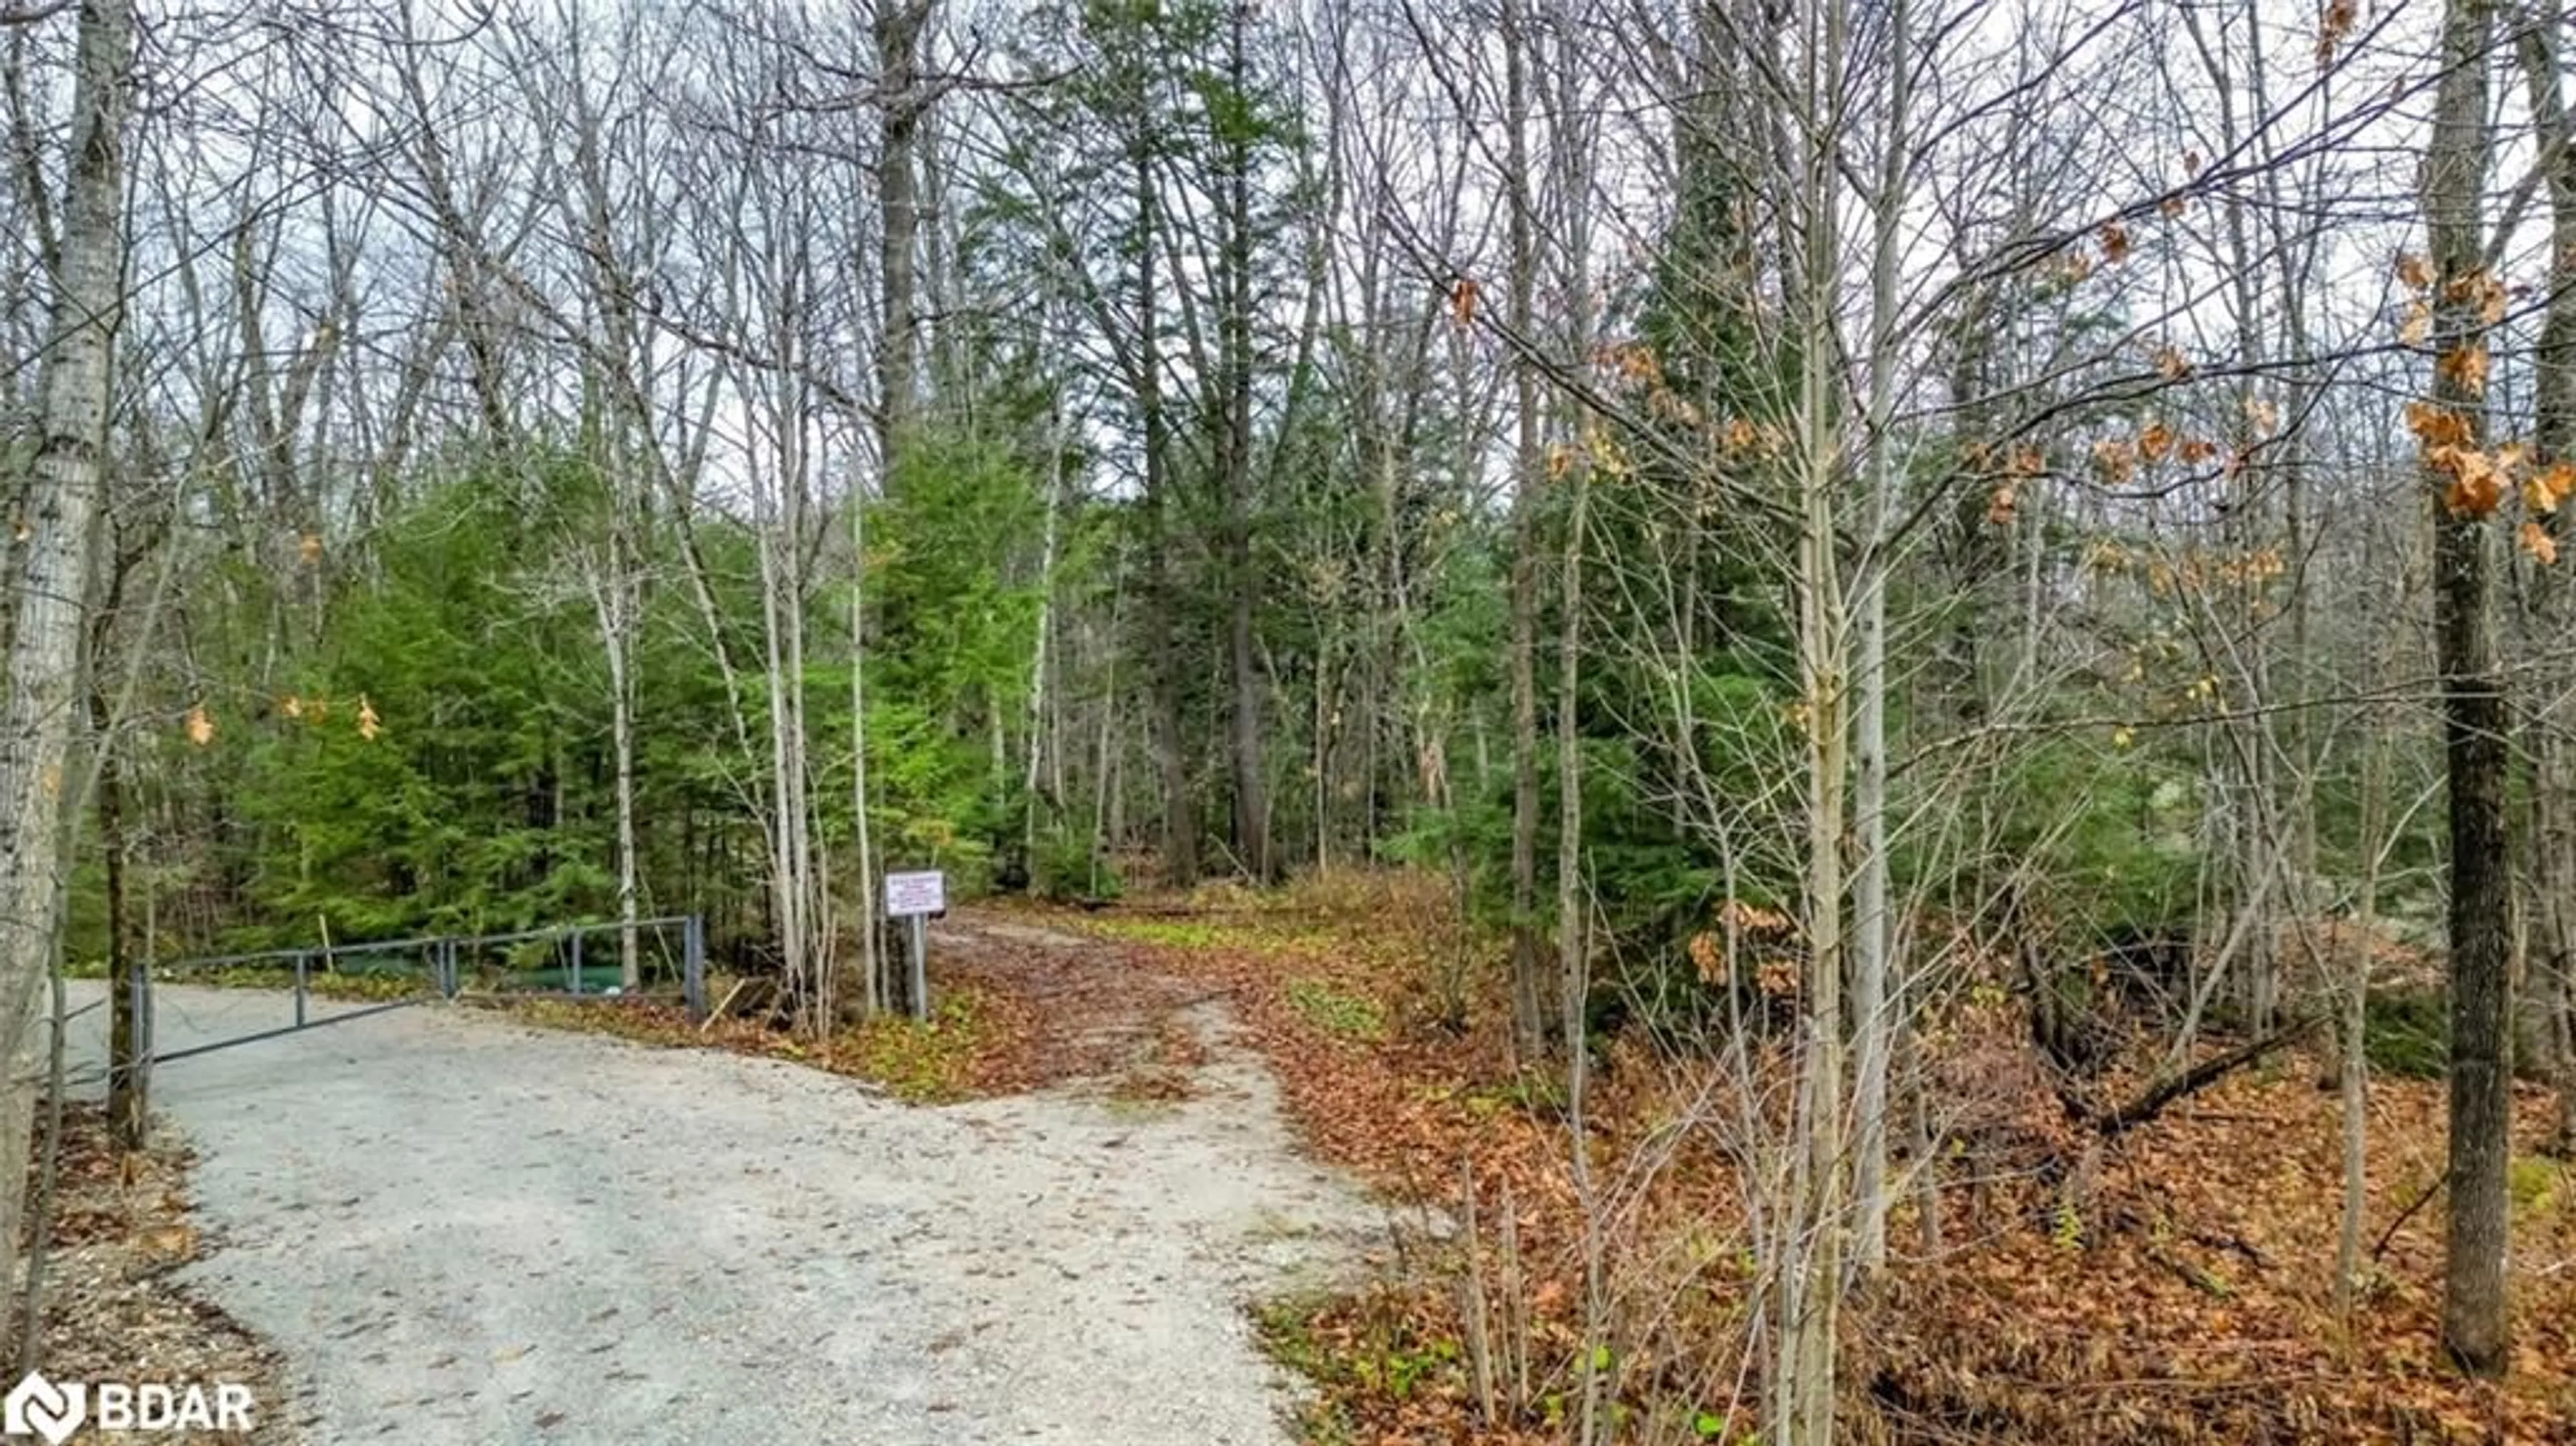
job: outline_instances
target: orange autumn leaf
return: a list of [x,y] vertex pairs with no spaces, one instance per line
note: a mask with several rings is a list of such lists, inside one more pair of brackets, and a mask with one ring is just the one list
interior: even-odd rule
[[2526,505],[2531,511],[2543,515],[2549,515],[2572,494],[2576,494],[2576,465],[2562,461],[2531,475],[2523,482],[2523,492]]
[[2485,392],[2489,371],[2490,359],[2483,342],[2472,340],[2441,355],[2436,364],[2437,375],[2453,382],[2471,396],[2482,396]]
[[2159,204],[2159,211],[2161,216],[2168,220],[2177,218],[2184,214],[2187,208],[2187,198],[2179,193],[2167,195]]
[[2187,438],[2179,444],[2179,457],[2184,463],[2190,465],[2204,465],[2216,457],[2218,450],[2215,443],[2199,438]]
[[289,694],[279,700],[279,711],[282,716],[290,720],[302,719],[304,712],[303,700],[297,695]]
[[2169,343],[2157,348],[2153,356],[2153,361],[2160,376],[2168,382],[2178,382],[2188,377],[2191,371],[2191,364],[2181,351]]
[[2099,242],[2104,264],[2114,266],[2122,264],[2130,254],[2131,246],[2129,236],[2121,222],[2114,220],[2102,224],[2099,234]]
[[2502,501],[2505,489],[2504,475],[2491,456],[2472,448],[2456,447],[2441,449],[2430,456],[2433,464],[2450,473],[2452,480],[2445,492],[2445,505],[2455,516],[2482,517],[2491,514]]
[[1461,276],[1454,283],[1450,300],[1451,313],[1456,324],[1463,328],[1473,324],[1478,298],[1478,285],[1473,279]]
[[2444,288],[2445,299],[2455,303],[2475,303],[2481,323],[2491,326],[2503,321],[2508,309],[2508,290],[2492,270],[2482,267],[2451,280]]
[[2041,474],[2045,465],[2043,454],[2037,447],[2029,444],[2016,445],[2008,456],[2007,473],[2016,477],[2034,477]]
[[216,734],[215,726],[203,704],[191,707],[186,717],[186,733],[191,742],[200,748],[210,745]]
[[2427,451],[2464,446],[2470,439],[2469,421],[2464,415],[2435,403],[2417,401],[2407,404],[2406,416],[2409,427]]
[[302,563],[309,566],[318,562],[321,558],[323,546],[319,533],[307,532],[300,536],[298,547],[299,557]]
[[2141,434],[2138,441],[2138,451],[2147,464],[2160,463],[2173,452],[2177,438],[2172,428],[2160,421],[2150,425]]
[[2535,520],[2525,520],[2517,533],[2519,546],[2543,566],[2554,564],[2557,556],[2556,543],[2545,527]]
[[2430,338],[2433,319],[2430,304],[2418,297],[2408,303],[2399,332],[2399,338],[2402,344],[2413,347],[2426,345]]
[[372,741],[382,732],[380,717],[368,699],[362,694],[356,728],[362,738]]
[[2125,483],[2133,473],[2136,461],[2136,448],[2125,439],[2107,438],[2094,443],[2093,457],[2096,468],[2106,480],[2114,484]]
[[2017,498],[2015,487],[2008,483],[1994,488],[1986,514],[1986,520],[1990,525],[2005,526],[2012,524],[2016,514]]
[[2411,290],[2419,293],[2429,290],[2433,281],[2433,276],[2429,263],[2422,255],[2410,252],[2401,254],[2396,264],[2396,273],[2401,283]]

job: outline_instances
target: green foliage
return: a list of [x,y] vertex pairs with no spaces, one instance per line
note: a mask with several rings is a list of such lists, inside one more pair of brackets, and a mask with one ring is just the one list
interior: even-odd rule
[[[2187,764],[2143,753],[2119,754],[2096,733],[2070,731],[2046,737],[2010,755],[1991,782],[1972,779],[1973,796],[1991,815],[2000,855],[2030,876],[2048,880],[2044,907],[2072,947],[2088,950],[2101,939],[2127,934],[2150,936],[2186,930],[2193,911],[2201,861],[2194,833],[2201,807],[2197,778]],[[1949,902],[1971,910],[1990,896],[1997,880],[1981,875],[1960,881],[1965,890]]]
[[1114,899],[1122,893],[1122,881],[1097,847],[1091,834],[1060,825],[1040,831],[1029,859],[1030,887],[1035,896],[1054,902],[1069,902],[1082,899]]
[[[1019,837],[1023,803],[1009,774],[995,771],[993,719],[1017,719],[1026,708],[1030,661],[1042,599],[1030,561],[1038,551],[1046,514],[1027,461],[1007,446],[969,434],[924,429],[910,436],[883,498],[871,504],[864,524],[870,554],[863,586],[878,628],[868,648],[867,723],[873,838],[886,860],[939,864],[974,879],[990,867],[998,846]],[[846,669],[817,670],[846,699]]]
[[554,463],[517,473],[476,473],[428,493],[385,525],[374,578],[350,578],[316,653],[297,667],[281,697],[257,701],[217,736],[239,774],[239,808],[255,839],[248,862],[250,901],[276,927],[247,931],[252,938],[377,937],[435,929],[500,930],[601,911],[610,901],[603,819],[566,809],[575,775],[593,770],[605,744],[596,640],[582,599],[531,574],[523,517],[577,511],[596,484],[578,464]]
[[857,1073],[886,1087],[899,1098],[914,1103],[943,1102],[965,1097],[971,1083],[970,1072],[984,1023],[981,1007],[971,995],[951,992],[939,999],[928,1022],[890,1015],[866,1021],[857,1034]]
[[2364,1019],[2365,1054],[2371,1069],[2380,1074],[2427,1079],[2444,1077],[2448,1067],[2450,1028],[2448,993],[2438,988],[2373,990],[2366,1003]]
[[2508,1165],[2508,1196],[2514,1209],[2529,1214],[2544,1214],[2557,1203],[2567,1174],[2567,1166],[2559,1161],[2533,1157],[2516,1157]]
[[1302,978],[1289,980],[1284,993],[1291,1006],[1308,1022],[1329,1033],[1353,1040],[1376,1040],[1385,1037],[1384,1012],[1374,1001],[1336,989],[1320,980]]

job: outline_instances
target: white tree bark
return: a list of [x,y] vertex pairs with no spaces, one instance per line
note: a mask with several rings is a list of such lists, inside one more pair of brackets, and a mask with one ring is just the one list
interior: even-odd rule
[[1897,504],[1893,427],[1899,340],[1896,315],[1901,211],[1908,174],[1906,121],[1910,103],[1910,7],[1907,0],[1894,0],[1890,21],[1889,97],[1879,184],[1874,197],[1864,510],[1865,550],[1861,561],[1856,604],[1854,833],[1857,851],[1852,948],[1856,1068],[1854,1184],[1856,1269],[1865,1273],[1883,1266],[1887,1245],[1887,1111],[1890,1044],[1897,1024],[1889,995],[1893,938],[1888,827],[1886,581],[1891,566],[1889,520]]
[[[121,316],[124,261],[122,131],[128,107],[133,23],[131,0],[84,0],[81,10],[71,154],[41,387],[42,439],[34,464],[12,586],[15,615],[7,652],[5,696],[0,696],[0,925],[0,1061],[20,1058],[39,992],[58,951],[67,826],[78,804],[67,785],[74,740],[83,727],[86,606],[95,533],[103,502],[105,432],[113,341]],[[16,1265],[33,1099],[22,1076],[12,1073],[0,1113],[0,1282]]]

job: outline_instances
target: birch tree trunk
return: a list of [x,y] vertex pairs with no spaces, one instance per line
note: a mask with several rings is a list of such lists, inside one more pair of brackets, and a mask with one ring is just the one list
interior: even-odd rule
[[[622,988],[631,995],[641,987],[638,923],[640,916],[639,870],[635,799],[635,683],[632,672],[632,645],[635,605],[623,516],[611,526],[605,565],[592,579],[593,599],[611,691],[611,750],[613,754],[620,975]],[[613,506],[623,512],[626,505],[622,482],[612,481]]]
[[1854,1235],[1855,1267],[1865,1273],[1884,1265],[1887,1243],[1887,1099],[1892,1021],[1889,995],[1893,936],[1888,828],[1886,601],[1889,531],[1896,481],[1893,431],[1898,343],[1896,309],[1910,91],[1909,0],[1894,0],[1890,21],[1889,108],[1878,192],[1873,202],[1864,554],[1861,563],[1856,611],[1854,836],[1857,853],[1852,948],[1853,1016],[1856,1057],[1854,1196],[1857,1213]]
[[1835,92],[1842,74],[1846,20],[1842,0],[1813,0],[1802,39],[1802,245],[1796,281],[1801,353],[1797,465],[1803,525],[1797,553],[1798,661],[1806,728],[1808,776],[1804,824],[1806,965],[1801,1080],[1796,1114],[1801,1183],[1782,1261],[1783,1351],[1771,1438],[1801,1446],[1826,1446],[1834,1432],[1843,1244],[1848,1225],[1842,991],[1846,961],[1845,904],[1846,789],[1851,761],[1847,703],[1849,644],[1835,491],[1842,466],[1841,389],[1835,371],[1840,246],[1837,222],[1841,121]]
[[[94,536],[103,507],[105,430],[114,335],[121,319],[124,262],[122,130],[128,107],[133,24],[131,0],[85,0],[81,7],[69,173],[60,226],[49,334],[40,383],[42,432],[22,520],[11,595],[15,611],[7,649],[7,687],[0,701],[0,906],[0,1061],[22,1058],[39,992],[58,951],[66,861],[66,830],[77,801],[66,792],[75,737],[83,726],[85,614]],[[15,1275],[33,1102],[28,1080],[13,1071],[0,1112],[0,1283]]]

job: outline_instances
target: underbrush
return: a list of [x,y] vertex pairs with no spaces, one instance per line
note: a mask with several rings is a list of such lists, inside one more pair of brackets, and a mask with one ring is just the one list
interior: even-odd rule
[[710,1047],[800,1063],[866,1081],[909,1103],[946,1103],[1007,1089],[1025,1021],[1012,1002],[970,984],[943,989],[929,1021],[883,1013],[819,1039],[762,1022],[722,1016],[694,1023],[679,1005],[637,1000],[593,1000],[552,997],[501,1001],[516,1018],[537,1025],[599,1033],[662,1047]]
[[[2425,1200],[2444,1169],[2444,1097],[2440,1081],[2383,1075],[2372,1082],[2362,1279],[2350,1318],[2335,1316],[2332,1267],[2340,1212],[2339,1102],[2297,1058],[2238,1071],[2115,1139],[2079,1123],[2030,1046],[2021,1004],[2000,981],[1964,990],[1934,1014],[1900,1080],[1890,1266],[1844,1311],[1843,1422],[1852,1441],[1925,1443],[2554,1442],[2576,1436],[2576,1184],[2536,1158],[2514,1166],[2516,1362],[2502,1384],[2467,1383],[2443,1362],[2439,1341],[2443,1219]],[[1754,1440],[1762,1396],[1761,1315],[1788,1155],[1794,1063],[1783,1037],[1760,1037],[1739,1053],[1716,1031],[1689,1043],[1630,1029],[1600,1041],[1583,1103],[1585,1182],[1578,1182],[1563,1075],[1513,1069],[1499,948],[1457,919],[1436,879],[1338,875],[1262,901],[1233,894],[1154,901],[1154,923],[1071,913],[1051,923],[1123,942],[1146,966],[1223,986],[1281,1075],[1288,1108],[1311,1148],[1442,1227],[1418,1231],[1362,1290],[1275,1304],[1258,1321],[1273,1352],[1315,1384],[1305,1428],[1317,1443],[1553,1442],[1577,1439],[1588,1410],[1594,1440],[1663,1444]],[[2102,1101],[2131,1099],[2150,1081],[2117,1067],[2085,1088]],[[2520,1139],[2545,1139],[2548,1101],[2520,1096]]]

